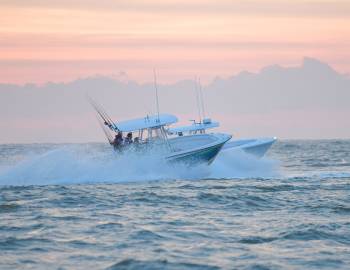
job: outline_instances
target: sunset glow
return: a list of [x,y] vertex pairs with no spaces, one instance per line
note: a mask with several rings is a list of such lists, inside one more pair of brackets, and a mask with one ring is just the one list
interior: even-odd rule
[[212,1],[167,1],[151,0],[115,1],[109,0],[101,1],[81,0],[77,1],[9,0],[2,0],[0,12],[0,82],[15,83],[58,81],[67,81],[82,77],[98,74],[108,75],[126,72],[130,79],[141,81],[151,81],[153,67],[158,68],[161,82],[171,82],[199,75],[208,81],[216,76],[230,76],[242,70],[255,71],[268,64],[294,65],[299,64],[304,56],[310,56],[326,61],[339,71],[345,73],[350,73],[350,1],[315,0],[311,1],[297,0],[288,0]]

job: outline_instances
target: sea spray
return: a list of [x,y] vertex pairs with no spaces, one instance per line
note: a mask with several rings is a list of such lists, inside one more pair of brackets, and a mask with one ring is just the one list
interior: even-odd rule
[[13,164],[0,172],[0,185],[39,185],[62,184],[93,183],[106,182],[110,183],[183,179],[192,180],[213,178],[211,179],[233,178],[262,177],[270,177],[276,174],[276,163],[267,159],[258,159],[250,155],[242,153],[238,151],[225,151],[219,154],[216,160],[209,166],[203,164],[196,166],[188,166],[187,164],[166,162],[160,153],[152,153],[152,155],[143,155],[136,151],[120,154],[107,145],[99,144],[70,144],[72,145],[55,146],[54,148],[43,153],[30,150],[28,153],[20,153],[21,157],[19,162]]
[[85,145],[68,145],[48,151],[42,154],[35,154],[31,153],[17,163],[6,167],[0,173],[0,184],[5,185],[36,185],[89,183],[108,182],[112,183],[159,180],[176,179],[194,179],[207,176],[206,166],[201,166],[189,168],[186,164],[167,163],[161,155],[153,152],[152,155],[141,155],[139,152],[133,151],[123,154],[114,151],[109,147],[104,147],[100,145],[87,144]]
[[214,179],[246,178],[267,178],[276,177],[280,176],[279,167],[279,162],[268,158],[258,158],[250,154],[245,153],[243,150],[238,149],[234,150],[227,150],[221,151],[216,159],[213,163],[211,167],[211,172],[210,177]]

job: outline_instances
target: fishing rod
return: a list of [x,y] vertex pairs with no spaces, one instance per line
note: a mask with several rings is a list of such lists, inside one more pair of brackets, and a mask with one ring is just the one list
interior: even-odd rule
[[114,141],[113,137],[108,130],[107,128],[106,130],[106,125],[102,122],[101,118],[100,118],[96,116],[97,120],[103,131],[108,141],[111,145],[113,145],[113,141]]
[[111,118],[106,112],[103,107],[95,102],[95,104],[103,114],[110,124],[112,125],[114,129],[117,129],[116,125],[115,125],[113,120]]
[[104,125],[110,127],[108,128],[115,132],[118,131],[119,131],[117,127],[114,123],[113,121],[100,105],[99,105],[89,96],[87,96],[89,102],[98,114],[102,119],[104,123]]
[[97,103],[89,97],[89,101],[91,105],[92,105],[95,110],[100,116],[104,121],[105,125],[106,125],[110,127],[112,126],[112,121],[111,121],[103,110],[103,109],[99,107]]
[[87,98],[89,102],[95,110],[100,117],[98,117],[96,116],[98,122],[108,141],[110,145],[113,145],[114,140],[113,136],[106,127],[107,126],[110,130],[114,132],[119,131],[118,129],[112,120],[102,107],[97,104],[91,97],[87,95]]

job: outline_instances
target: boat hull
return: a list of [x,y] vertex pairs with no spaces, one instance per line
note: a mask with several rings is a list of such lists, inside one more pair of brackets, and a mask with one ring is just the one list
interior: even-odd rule
[[[217,142],[206,145],[201,146],[194,149],[177,153],[176,152],[166,157],[166,160],[170,162],[179,162],[184,163],[189,165],[202,164],[206,164],[210,165],[214,160],[222,148],[225,143],[230,140],[231,136],[223,134],[217,134]],[[190,137],[211,136],[215,136],[213,135],[194,135]]]
[[224,143],[222,143],[222,144],[195,151],[183,154],[166,157],[167,161],[185,163],[191,165],[201,163],[211,164],[221,149]]

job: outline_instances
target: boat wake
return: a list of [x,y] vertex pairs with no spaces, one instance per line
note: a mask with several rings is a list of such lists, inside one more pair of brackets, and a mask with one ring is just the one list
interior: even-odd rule
[[259,178],[269,178],[278,175],[278,163],[268,159],[257,159],[247,154],[238,152],[222,152],[210,166],[204,165],[193,166],[189,167],[181,164],[173,164],[165,162],[161,155],[141,156],[136,153],[128,153],[123,155],[119,155],[110,148],[99,145],[87,144],[85,145],[69,145],[63,146],[38,154],[34,154],[30,151],[27,155],[22,153],[20,160],[10,165],[2,164],[3,167],[0,172],[0,185],[40,185],[63,184],[94,183],[108,183],[174,180],[179,179],[195,180],[204,179],[222,179],[258,177]]

